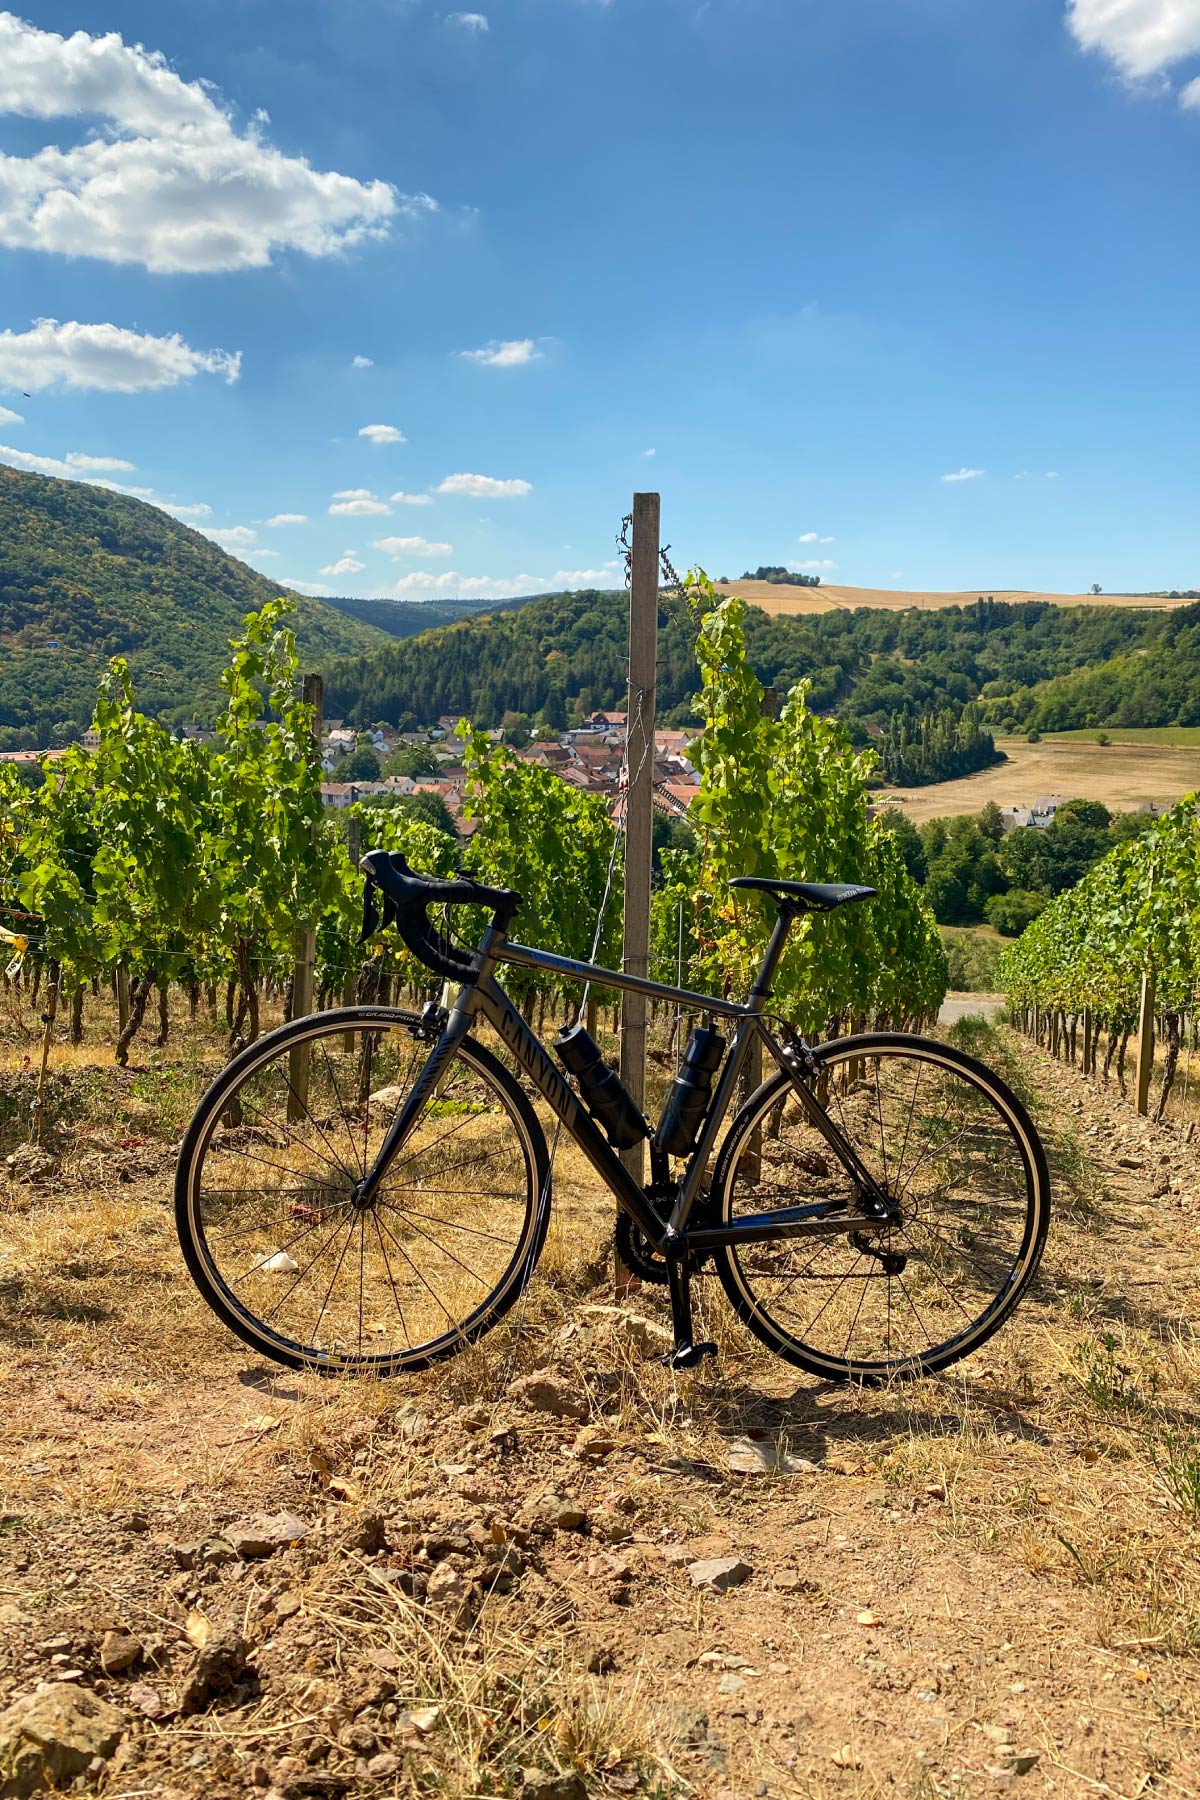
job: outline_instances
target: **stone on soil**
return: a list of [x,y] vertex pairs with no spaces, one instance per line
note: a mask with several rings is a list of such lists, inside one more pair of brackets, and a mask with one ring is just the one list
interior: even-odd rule
[[0,1717],[0,1794],[15,1799],[39,1792],[45,1785],[58,1786],[85,1772],[95,1759],[108,1760],[126,1729],[124,1713],[88,1690],[60,1682],[12,1704]]
[[225,1695],[235,1686],[245,1671],[250,1646],[234,1629],[227,1629],[216,1634],[202,1651],[180,1697],[180,1712],[190,1714],[204,1710],[212,1701]]
[[293,1514],[282,1511],[274,1514],[261,1513],[248,1516],[227,1527],[223,1535],[239,1556],[245,1559],[264,1558],[298,1541],[307,1535],[311,1528],[309,1523]]
[[524,1402],[536,1410],[548,1413],[555,1417],[581,1420],[587,1417],[588,1408],[585,1400],[571,1390],[549,1369],[540,1369],[513,1382],[508,1389],[509,1398]]
[[751,1566],[738,1557],[726,1557],[699,1560],[688,1565],[688,1572],[694,1587],[716,1592],[724,1592],[745,1582],[752,1573]]
[[143,1655],[143,1647],[140,1641],[130,1633],[117,1630],[108,1630],[101,1641],[100,1656],[102,1669],[109,1675],[123,1673],[132,1667]]

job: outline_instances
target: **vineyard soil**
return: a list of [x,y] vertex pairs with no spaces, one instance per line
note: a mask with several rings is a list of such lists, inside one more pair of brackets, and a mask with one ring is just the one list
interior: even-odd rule
[[1200,786],[1200,747],[1119,743],[1100,746],[1093,741],[1058,738],[1031,744],[1020,738],[999,739],[998,746],[1009,760],[964,778],[915,788],[889,788],[875,798],[880,802],[897,804],[917,826],[929,819],[977,812],[991,800],[1001,806],[1030,807],[1037,797],[1047,795],[1098,800],[1115,810],[1131,810],[1142,804],[1170,805]]
[[[426,1377],[377,1387],[291,1376],[251,1357],[206,1314],[182,1270],[169,1217],[174,1144],[219,1047],[176,1017],[166,1050],[140,1044],[129,1070],[112,1067],[110,1027],[90,1001],[84,1045],[54,1047],[47,1154],[22,1149],[38,1024],[8,996],[0,1066],[0,1324],[7,1364],[0,1460],[0,1692],[19,1703],[43,1682],[93,1690],[120,1710],[123,1736],[100,1781],[111,1798],[363,1793],[766,1796],[987,1796],[1015,1783],[1022,1795],[1189,1795],[1200,1763],[1200,1360],[1195,1345],[1200,1182],[1181,1130],[1150,1126],[1007,1032],[967,1017],[952,1029],[1030,1095],[1052,1154],[1058,1211],[1037,1291],[987,1351],[940,1381],[863,1393],[800,1380],[737,1330],[707,1278],[699,1283],[704,1328],[722,1351],[700,1374],[674,1377],[648,1358],[666,1336],[658,1289],[617,1301],[605,1279],[609,1216],[574,1160],[559,1154],[557,1225],[515,1325]],[[245,1518],[293,1514],[273,1527],[280,1547],[261,1555]]]

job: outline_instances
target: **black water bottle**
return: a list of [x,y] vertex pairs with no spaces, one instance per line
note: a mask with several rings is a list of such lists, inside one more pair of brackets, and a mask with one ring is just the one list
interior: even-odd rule
[[708,1108],[714,1075],[721,1062],[725,1047],[724,1036],[709,1024],[694,1028],[689,1038],[679,1070],[671,1087],[653,1143],[654,1150],[677,1156],[688,1155],[694,1148]]
[[619,1150],[628,1149],[649,1135],[649,1127],[617,1073],[605,1063],[601,1049],[582,1024],[560,1030],[553,1042],[553,1047],[569,1073],[575,1077],[588,1110],[605,1131],[612,1146]]

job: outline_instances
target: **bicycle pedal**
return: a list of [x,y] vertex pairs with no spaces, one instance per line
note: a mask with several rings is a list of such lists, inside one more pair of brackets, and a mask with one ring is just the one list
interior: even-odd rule
[[717,1355],[718,1347],[715,1342],[708,1341],[680,1346],[660,1359],[664,1366],[674,1369],[686,1370],[696,1366],[707,1357]]

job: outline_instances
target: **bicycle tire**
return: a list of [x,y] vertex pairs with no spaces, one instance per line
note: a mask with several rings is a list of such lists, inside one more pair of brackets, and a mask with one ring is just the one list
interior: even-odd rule
[[[841,1072],[849,1093],[854,1066],[875,1063],[881,1145],[885,1134],[878,1070],[885,1059],[920,1064],[911,1101],[915,1110],[924,1068],[951,1072],[990,1103],[1016,1145],[1025,1193],[1023,1220],[1007,1272],[980,1313],[948,1338],[899,1355],[890,1354],[892,1326],[892,1275],[887,1273],[887,1344],[883,1355],[865,1356],[849,1352],[838,1354],[814,1344],[779,1319],[779,1298],[770,1303],[756,1292],[754,1273],[747,1266],[758,1247],[722,1246],[714,1255],[725,1294],[738,1317],[761,1342],[784,1359],[822,1379],[870,1384],[938,1371],[981,1347],[1009,1317],[1036,1275],[1050,1219],[1050,1179],[1044,1148],[1024,1106],[995,1072],[968,1054],[926,1038],[900,1033],[866,1033],[830,1042],[814,1050],[815,1081],[827,1076],[831,1093]],[[794,1093],[792,1076],[781,1070],[766,1079],[737,1113],[719,1154],[712,1185],[712,1213],[723,1225],[735,1222],[738,1208],[735,1190],[743,1155],[762,1155],[763,1136],[753,1150],[753,1133],[762,1133],[773,1110]],[[896,1250],[891,1234],[882,1234],[862,1251],[849,1241],[863,1267],[855,1273],[815,1273],[825,1245],[846,1245],[844,1236],[813,1240],[769,1240],[778,1261],[780,1244],[803,1244],[807,1267],[785,1275],[781,1269],[760,1275],[759,1282],[787,1279],[793,1288],[804,1279],[862,1285],[851,1329],[858,1329],[871,1280],[879,1280],[869,1265]],[[915,1197],[902,1256],[923,1255],[945,1293],[936,1297],[944,1310],[946,1296],[965,1311],[936,1263],[959,1246],[926,1222],[918,1226]],[[806,1153],[815,1169],[825,1160],[825,1186],[850,1188],[849,1178],[818,1151]],[[894,1179],[898,1189],[908,1145],[906,1137]],[[810,1191],[776,1203],[793,1204],[815,1197]],[[957,1227],[965,1245],[969,1225]],[[871,1318],[879,1311],[876,1297],[870,1307]],[[869,1090],[860,1111],[868,1111],[870,1098]],[[903,1316],[898,1295],[896,1317]],[[983,1201],[966,1202],[979,1210]],[[895,1279],[903,1286],[903,1268]],[[854,1288],[845,1296],[848,1308]]]
[[[185,1263],[202,1297],[219,1319],[247,1345],[284,1366],[327,1373],[359,1372],[380,1376],[416,1371],[457,1353],[493,1327],[523,1294],[544,1246],[550,1211],[550,1164],[544,1135],[533,1106],[513,1076],[487,1048],[468,1036],[457,1048],[456,1057],[496,1100],[517,1133],[525,1172],[524,1213],[513,1252],[496,1284],[468,1316],[434,1338],[376,1355],[361,1351],[361,1248],[359,1353],[328,1352],[270,1328],[234,1292],[212,1249],[203,1215],[203,1174],[205,1161],[223,1116],[230,1113],[254,1076],[307,1043],[311,1059],[320,1038],[402,1031],[424,1049],[417,1035],[418,1015],[395,1008],[367,1006],[344,1008],[295,1020],[260,1038],[231,1061],[206,1091],[181,1144],[175,1179],[175,1223]],[[324,1177],[331,1189],[338,1178]]]

